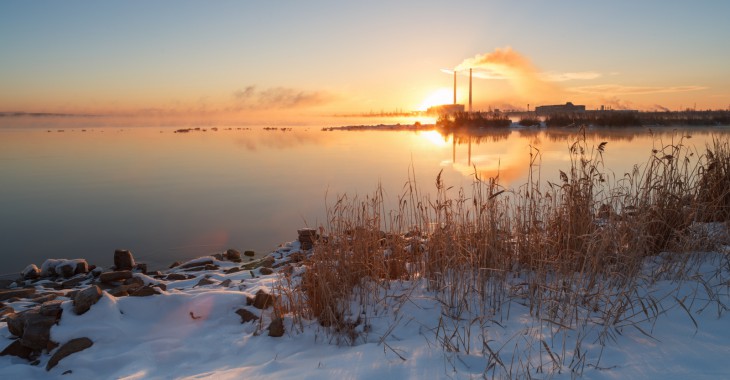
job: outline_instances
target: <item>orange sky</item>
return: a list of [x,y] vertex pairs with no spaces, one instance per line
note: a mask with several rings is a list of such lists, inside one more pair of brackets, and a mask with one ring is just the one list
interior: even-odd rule
[[452,102],[452,69],[459,69],[458,103],[467,103],[468,68],[474,68],[474,109],[519,108],[570,101],[588,106],[655,110],[688,108],[723,109],[730,107],[730,82],[726,67],[730,54],[724,47],[730,28],[723,15],[730,14],[730,3],[714,2],[698,7],[690,3],[649,0],[645,2],[616,1],[608,5],[569,1],[554,4],[534,1],[519,4],[425,1],[414,4],[381,2],[346,4],[319,0],[305,3],[284,1],[273,4],[216,4],[212,6],[193,2],[100,4],[89,2],[31,4],[7,1],[0,4],[0,47],[4,53],[0,65],[0,111],[84,113],[165,119],[250,122],[269,121],[293,122],[340,114],[416,110],[440,102]]

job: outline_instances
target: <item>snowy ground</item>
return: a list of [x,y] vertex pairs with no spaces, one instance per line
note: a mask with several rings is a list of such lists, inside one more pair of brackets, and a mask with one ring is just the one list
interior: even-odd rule
[[[277,273],[265,276],[247,271],[225,274],[224,270],[237,264],[217,260],[220,270],[197,272],[195,279],[165,282],[168,288],[163,294],[146,297],[114,297],[105,292],[100,301],[83,315],[75,315],[70,301],[64,302],[62,318],[51,330],[51,339],[61,344],[73,338],[88,337],[94,342],[92,347],[67,357],[47,373],[45,367],[51,355],[44,353],[35,367],[14,356],[0,356],[0,379],[101,379],[110,378],[133,379],[254,379],[258,378],[335,379],[416,379],[516,377],[524,378],[524,367],[536,378],[570,379],[581,373],[581,379],[657,378],[668,379],[730,379],[730,318],[725,307],[730,305],[730,261],[727,253],[711,253],[693,273],[697,275],[680,283],[666,280],[648,284],[642,289],[660,302],[660,316],[654,321],[641,322],[601,334],[602,328],[589,324],[580,331],[562,329],[547,321],[533,318],[518,297],[511,301],[508,315],[438,327],[444,312],[435,297],[416,282],[395,282],[381,304],[373,306],[373,313],[355,346],[339,340],[314,321],[298,322],[285,316],[286,334],[277,338],[268,336],[266,329],[271,313],[246,306],[246,299],[261,289],[269,291],[277,284]],[[449,331],[456,347],[463,341],[459,352],[444,350],[438,331]],[[244,308],[264,317],[260,322],[243,323],[235,311]],[[12,337],[4,321],[0,326],[0,348],[10,345]],[[295,241],[273,255],[279,260],[299,248]],[[26,300],[10,304],[20,311],[29,304]],[[195,286],[206,275],[213,284]],[[228,286],[221,283],[227,279],[232,280]]]

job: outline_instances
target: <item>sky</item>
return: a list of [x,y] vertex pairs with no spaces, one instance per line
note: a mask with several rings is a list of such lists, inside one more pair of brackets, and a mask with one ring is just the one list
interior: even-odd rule
[[571,101],[594,109],[603,105],[617,109],[674,110],[687,108],[722,109],[730,108],[730,51],[728,47],[730,2],[722,1],[475,1],[379,1],[357,2],[329,1],[122,1],[4,1],[0,5],[0,112],[50,112],[234,120],[270,120],[402,110],[408,111],[453,101],[452,70],[458,69],[458,103],[468,102],[468,67],[474,71],[473,92],[475,109],[518,109]]

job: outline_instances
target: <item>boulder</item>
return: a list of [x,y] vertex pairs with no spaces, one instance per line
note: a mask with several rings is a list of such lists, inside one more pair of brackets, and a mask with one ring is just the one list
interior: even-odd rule
[[188,279],[188,276],[183,274],[176,273],[172,273],[172,274],[167,275],[166,280],[173,281],[184,280]]
[[58,297],[58,295],[54,293],[47,293],[33,299],[33,301],[39,304],[54,300]]
[[88,338],[85,337],[73,339],[62,345],[52,356],[47,364],[46,369],[48,371],[57,365],[59,361],[72,354],[79,352],[88,348],[92,346],[93,342]]
[[262,267],[266,268],[270,268],[274,265],[275,261],[274,257],[268,256],[261,261],[259,266]]
[[84,314],[87,311],[100,299],[102,295],[102,291],[98,286],[94,285],[78,292],[73,299],[74,312],[78,315]]
[[224,287],[230,287],[232,280],[231,279],[227,279],[223,281],[219,284],[219,286]]
[[215,284],[215,282],[207,278],[203,278],[193,287],[203,286],[208,285]]
[[140,287],[145,285],[145,283],[143,279],[139,277],[133,276],[125,281],[124,284],[127,285],[131,285],[136,284],[134,285],[139,285]]
[[71,279],[65,281],[61,283],[61,287],[64,289],[71,289],[75,287],[87,279],[85,276],[78,276]]
[[106,283],[117,282],[121,281],[126,280],[133,277],[132,271],[127,270],[121,270],[123,271],[118,271],[102,273],[99,277],[100,281]]
[[241,260],[241,254],[238,250],[232,249],[228,249],[225,254],[227,260],[235,262],[240,262]]
[[262,275],[269,275],[274,273],[274,272],[271,268],[263,267],[259,269],[259,273]]
[[245,252],[244,250],[244,255],[248,257],[253,257],[255,256],[255,252],[250,250],[246,250]]
[[212,259],[206,259],[202,260],[194,260],[190,262],[183,264],[179,266],[181,269],[185,269],[197,267],[202,267],[208,265],[213,265],[213,262],[214,263]]
[[180,261],[176,261],[172,263],[169,267],[170,269],[173,268],[177,267],[181,265],[181,262]]
[[24,280],[31,280],[40,278],[41,271],[40,270],[35,264],[29,264],[21,273]]
[[143,297],[155,295],[160,294],[157,290],[156,288],[150,286],[146,286],[132,292],[128,295],[135,297]]
[[89,272],[90,271],[90,267],[87,261],[83,259],[77,259],[76,261],[76,265],[74,269],[74,274],[84,274]]
[[114,265],[117,271],[124,270],[132,270],[135,266],[135,261],[132,253],[128,250],[116,249],[114,255]]
[[41,315],[55,317],[56,319],[60,319],[63,311],[62,306],[63,301],[59,300],[52,300],[43,303],[40,307],[39,311]]
[[276,296],[270,294],[263,291],[264,290],[259,290],[256,294],[253,301],[253,306],[259,309],[265,309],[272,305],[277,301]]
[[21,289],[4,290],[0,291],[0,301],[4,301],[13,298],[26,298],[36,293],[36,288],[23,288]]
[[238,272],[242,270],[240,267],[234,267],[224,270],[225,275],[226,274],[229,274]]
[[24,319],[23,314],[19,313],[11,313],[6,316],[5,320],[7,324],[9,332],[15,336],[19,337],[23,335],[24,327]]
[[2,319],[1,318],[7,315],[15,313],[14,307],[8,306],[7,305],[5,306],[0,307],[0,321],[2,321]]
[[272,337],[282,337],[285,331],[283,321],[281,318],[273,318],[268,328],[269,333],[268,335]]
[[144,274],[147,274],[148,268],[146,263],[137,263],[135,267],[136,270]]
[[75,271],[76,265],[73,263],[66,263],[56,267],[55,270],[57,274],[65,278],[69,278],[73,276]]
[[43,315],[37,310],[31,310],[23,314],[24,324],[23,334],[19,341],[24,346],[36,351],[40,351],[47,348],[50,342],[50,329],[57,321],[57,317]]
[[24,359],[29,360],[32,355],[33,350],[29,348],[22,345],[19,340],[15,340],[9,345],[1,352],[0,351],[0,356],[12,355],[13,356],[19,357]]
[[235,313],[239,315],[241,318],[241,323],[245,323],[257,320],[260,319],[255,314],[245,309],[237,309]]

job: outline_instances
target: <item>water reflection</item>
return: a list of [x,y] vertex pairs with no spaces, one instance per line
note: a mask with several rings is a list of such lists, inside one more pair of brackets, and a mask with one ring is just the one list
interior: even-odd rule
[[[475,174],[484,179],[498,176],[502,186],[517,187],[524,183],[530,170],[530,152],[539,152],[543,181],[569,164],[568,145],[577,138],[578,130],[544,129],[454,130],[446,132],[433,128],[403,131],[324,132],[319,128],[296,127],[285,131],[277,130],[226,128],[175,134],[173,128],[106,128],[67,125],[46,129],[0,128],[0,239],[0,267],[6,272],[20,270],[31,261],[39,265],[47,257],[87,257],[95,264],[108,266],[114,248],[128,248],[153,267],[232,247],[265,253],[280,243],[295,239],[296,228],[326,223],[325,205],[339,194],[371,194],[380,183],[390,206],[396,207],[408,180],[416,181],[425,196],[434,190],[434,180],[441,170],[443,180],[454,192],[471,186]],[[634,165],[646,162],[653,146],[671,141],[684,132],[692,135],[691,143],[700,148],[715,135],[728,133],[728,129],[718,128],[657,129],[637,128],[629,129],[590,129],[584,132],[589,143],[608,142],[604,156],[606,168],[620,174]]]

